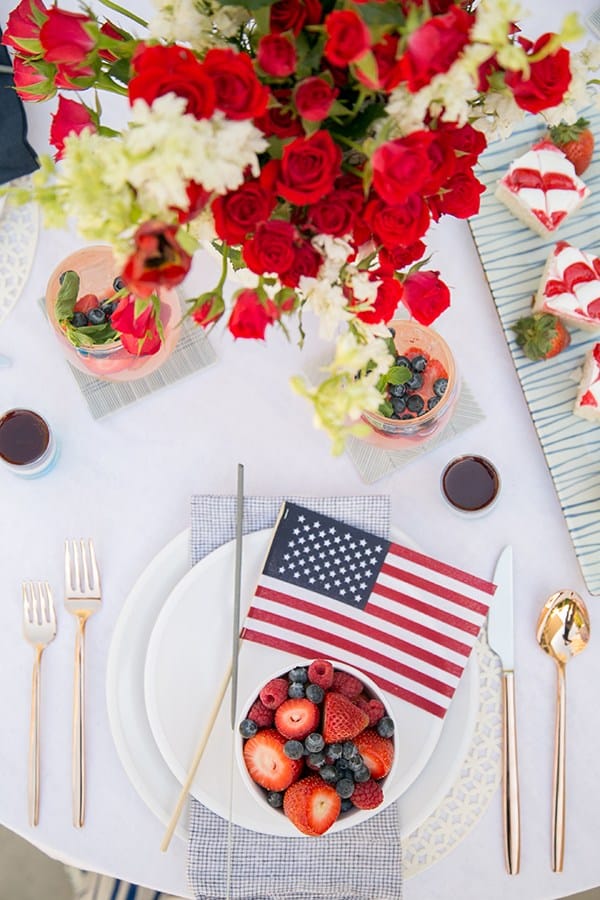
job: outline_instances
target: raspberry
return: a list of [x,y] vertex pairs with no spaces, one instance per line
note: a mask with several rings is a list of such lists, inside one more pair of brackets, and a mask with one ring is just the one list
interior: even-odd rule
[[333,683],[334,674],[332,664],[328,661],[319,659],[312,662],[308,669],[308,677],[310,682],[319,686],[325,690],[329,689]]
[[380,805],[383,800],[383,791],[379,783],[371,779],[365,782],[355,784],[351,799],[353,804],[356,808],[364,810],[373,809]]
[[335,671],[333,677],[333,683],[332,687],[335,692],[340,693],[349,698],[353,699],[359,696],[362,691],[362,684],[358,679],[348,673],[341,671]]
[[267,708],[261,700],[257,699],[252,706],[246,717],[252,720],[260,727],[269,727],[273,724],[274,718],[274,714],[273,710]]
[[260,699],[266,708],[272,710],[277,709],[284,701],[288,699],[288,680],[283,678],[275,678],[266,684],[260,692]]
[[386,713],[385,707],[381,701],[374,699],[368,701],[366,712],[369,716],[369,724],[372,726],[376,724]]

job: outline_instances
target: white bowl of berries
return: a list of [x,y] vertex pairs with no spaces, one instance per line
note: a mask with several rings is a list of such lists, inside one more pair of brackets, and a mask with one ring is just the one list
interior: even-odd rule
[[294,827],[281,828],[284,833],[315,836],[353,826],[375,814],[392,800],[385,797],[385,783],[393,777],[396,759],[394,748],[395,723],[382,693],[371,679],[358,670],[341,663],[319,659],[300,661],[277,672],[251,694],[243,705],[238,725],[239,738],[236,742],[236,755],[243,781],[257,802]]

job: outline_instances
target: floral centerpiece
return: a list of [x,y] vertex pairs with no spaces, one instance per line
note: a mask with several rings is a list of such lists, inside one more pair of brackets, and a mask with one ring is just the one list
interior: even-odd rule
[[[177,285],[187,276],[195,250],[209,241],[223,257],[222,277],[212,290],[188,300],[190,316],[203,328],[223,319],[235,338],[264,338],[267,330],[296,320],[302,341],[304,314],[316,313],[321,335],[334,341],[333,358],[317,386],[295,377],[293,386],[313,402],[317,424],[327,429],[340,450],[345,433],[360,431],[362,410],[378,410],[392,357],[387,324],[401,303],[418,322],[429,324],[450,305],[450,292],[436,270],[428,268],[424,238],[431,222],[446,216],[465,218],[477,214],[483,189],[473,169],[489,138],[504,135],[527,113],[543,113],[549,122],[572,121],[589,101],[590,71],[599,65],[597,47],[571,54],[562,44],[581,35],[574,15],[567,16],[560,32],[527,39],[516,26],[520,8],[513,0],[482,0],[480,4],[438,0],[154,0],[157,15],[148,23],[110,0],[99,1],[118,16],[100,16],[86,6],[79,14],[39,0],[22,0],[9,16],[2,41],[13,50],[15,87],[25,101],[59,99],[49,135],[56,159],[44,158],[27,197],[41,203],[48,226],[63,226],[73,217],[83,238],[110,242],[123,266],[117,321],[127,321],[141,348],[152,344],[157,289]],[[105,121],[98,98],[101,90],[122,94],[131,108],[125,128]],[[224,288],[230,267],[244,271],[244,282],[226,298]]]

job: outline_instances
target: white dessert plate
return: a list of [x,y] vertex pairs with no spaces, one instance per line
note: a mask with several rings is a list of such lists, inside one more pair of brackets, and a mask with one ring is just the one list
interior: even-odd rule
[[[142,800],[161,823],[168,824],[181,785],[166,764],[153,737],[144,701],[144,672],[146,652],[153,628],[169,594],[189,572],[189,530],[185,530],[168,543],[149,564],[133,587],[126,600],[115,627],[107,661],[107,702],[111,731],[120,760],[133,786]],[[401,831],[404,839],[432,813],[455,781],[470,742],[477,713],[479,693],[479,674],[476,659],[472,657],[461,680],[452,704],[444,720],[440,738],[423,770],[400,799]],[[182,839],[186,838],[185,816],[182,818],[176,834]],[[409,543],[395,528],[394,538]]]

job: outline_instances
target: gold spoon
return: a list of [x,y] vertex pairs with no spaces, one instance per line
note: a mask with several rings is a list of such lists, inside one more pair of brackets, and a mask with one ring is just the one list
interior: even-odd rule
[[574,591],[562,590],[550,596],[541,612],[537,626],[536,636],[541,648],[553,658],[557,665],[557,710],[555,736],[552,831],[552,871],[561,872],[563,868],[565,821],[565,762],[566,740],[566,665],[570,658],[583,651],[589,642],[590,632],[590,624],[588,611],[582,598]]

